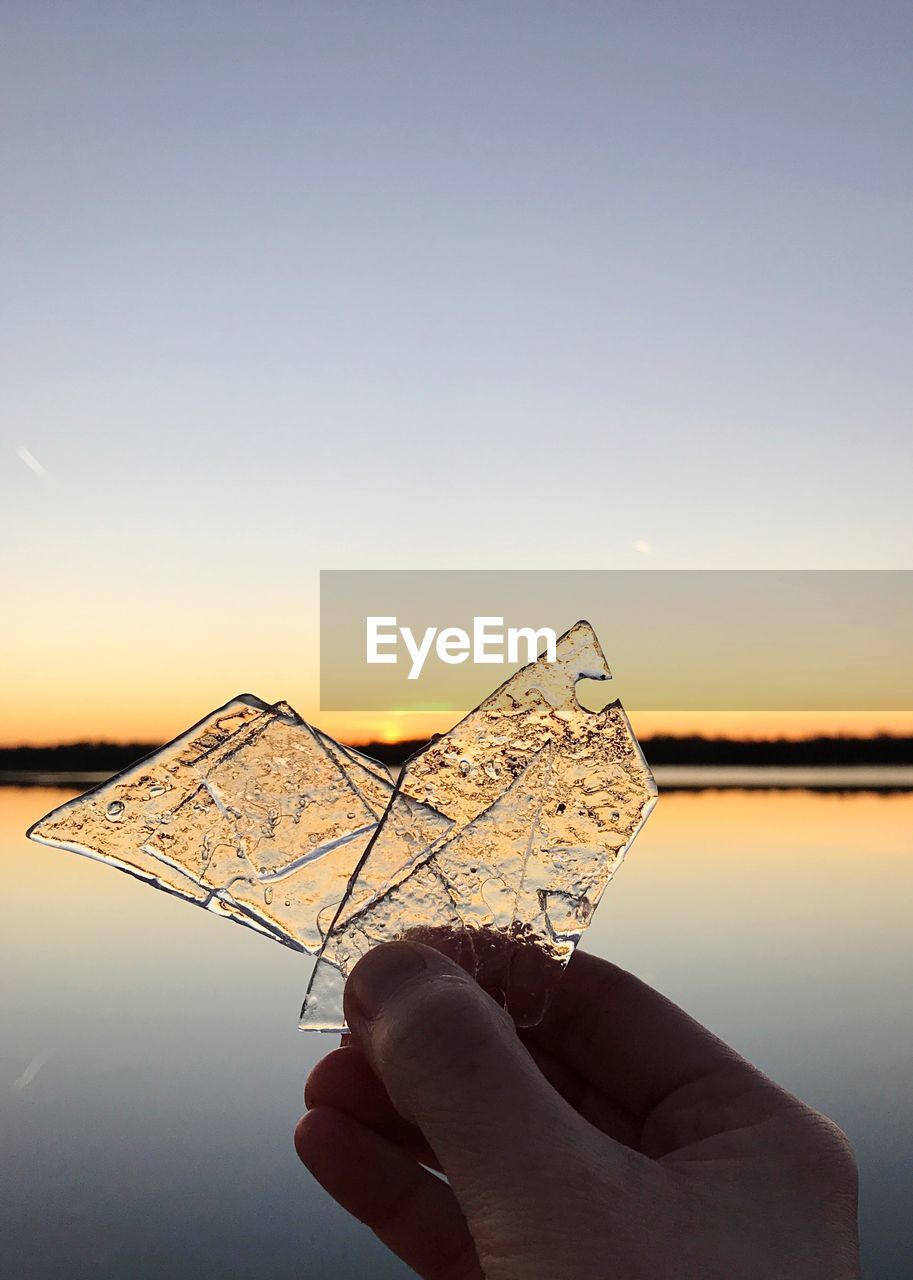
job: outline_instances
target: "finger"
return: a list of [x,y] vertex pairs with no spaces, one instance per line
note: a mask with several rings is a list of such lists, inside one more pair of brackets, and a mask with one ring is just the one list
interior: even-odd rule
[[305,1085],[305,1104],[308,1109],[323,1106],[344,1112],[355,1120],[385,1137],[405,1150],[416,1159],[431,1167],[439,1167],[434,1155],[421,1133],[415,1126],[406,1122],[394,1107],[384,1087],[372,1070],[363,1053],[353,1045],[332,1052],[316,1064]]
[[[316,1064],[306,1082],[304,1098],[306,1107],[327,1106],[344,1112],[361,1123],[388,1138],[425,1165],[439,1169],[440,1165],[419,1129],[401,1117],[361,1051],[353,1047],[345,1050],[337,1049]],[[542,1048],[532,1045],[528,1049],[537,1067],[551,1086],[588,1122],[617,1141],[635,1150],[639,1149],[641,1123],[577,1073]]]
[[577,950],[555,992],[541,1024],[524,1033],[529,1045],[543,1048],[638,1119],[645,1117],[662,1101],[686,1085],[718,1074],[724,1080],[743,1074],[747,1083],[764,1078],[732,1049],[664,997],[621,968]]
[[[440,1168],[439,1163],[418,1128],[406,1122],[395,1109],[384,1087],[373,1072],[362,1052],[356,1048],[347,1046],[345,1050],[337,1049],[316,1064],[305,1085],[305,1105],[310,1109],[315,1106],[328,1106],[342,1111],[391,1140],[429,1167]],[[537,1066],[551,1086],[580,1114],[592,1125],[630,1148],[638,1150],[642,1124],[619,1105],[550,1053],[532,1044],[527,1048]]]
[[514,1215],[518,1205],[534,1204],[553,1191],[556,1165],[563,1165],[562,1177],[581,1176],[591,1167],[594,1141],[608,1146],[599,1150],[599,1160],[622,1181],[626,1171],[625,1150],[593,1131],[548,1084],[517,1037],[509,1017],[462,969],[433,949],[406,941],[378,946],[358,962],[346,985],[345,1006],[348,1025],[399,1113],[420,1128],[440,1160],[471,1225],[492,1221],[492,1205]]
[[300,1120],[295,1135],[295,1146],[300,1159],[321,1185],[341,1206],[371,1229],[383,1243],[426,1280],[482,1280],[482,1274],[466,1222],[449,1187],[382,1136],[343,1113],[327,1107],[315,1107]]
[[586,1120],[600,1131],[633,1150],[641,1150],[642,1121],[632,1115],[606,1094],[546,1050],[534,1044],[527,1044],[527,1048],[537,1066],[551,1086]]

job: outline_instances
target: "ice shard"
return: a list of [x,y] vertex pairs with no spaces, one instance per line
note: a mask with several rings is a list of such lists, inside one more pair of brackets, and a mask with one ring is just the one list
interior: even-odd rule
[[[393,782],[383,766],[333,741],[304,722],[287,704],[270,705],[243,694],[149,757],[49,814],[29,830],[31,838],[103,860],[161,888],[256,929],[295,949],[316,954],[323,940],[318,921],[322,913],[331,912],[345,892],[350,874],[394,794]],[[438,830],[447,824],[437,817]]]
[[524,1024],[535,1023],[618,863],[655,801],[656,787],[620,703],[589,713],[576,700],[577,681],[611,675],[592,629],[581,621],[559,640],[554,664],[540,660],[520,670],[455,727],[409,759],[395,784],[386,767],[305,723],[290,706],[241,695],[141,762],[47,815],[29,830],[31,838],[105,861],[154,885],[316,957],[300,1021],[304,1029],[343,1030],[342,992],[346,976],[361,955],[379,941],[411,936],[449,951]]
[[[592,714],[577,701],[576,686],[581,679],[608,680],[611,674],[591,626],[581,621],[558,640],[555,663],[540,660],[520,670],[452,729],[407,760],[383,824],[331,921],[302,1010],[302,1027],[329,1030],[341,1027],[339,998],[347,974],[363,953],[381,941],[412,936],[450,951],[524,1025],[539,1021],[552,989],[625,852],[656,801],[656,786],[624,711],[617,701]],[[444,816],[452,825],[429,843],[419,826],[426,808]]]

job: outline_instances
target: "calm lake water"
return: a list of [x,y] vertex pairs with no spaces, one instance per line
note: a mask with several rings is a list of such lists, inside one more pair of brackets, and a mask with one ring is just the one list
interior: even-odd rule
[[[0,1273],[31,1280],[181,1280],[401,1277],[411,1275],[323,1195],[296,1161],[290,1140],[308,1070],[336,1041],[300,1034],[295,1024],[308,972],[308,960],[91,861],[28,843],[21,834],[30,822],[74,793],[70,789],[0,787],[0,826],[4,919],[0,942],[3,1027],[0,1036]],[[913,1162],[913,794],[819,793],[808,791],[706,790],[665,794],[603,901],[586,941],[587,949],[621,963],[664,991],[788,1087],[833,1117],[854,1141],[861,1168],[865,1276],[878,1280],[909,1280],[913,1243],[910,1203]]]

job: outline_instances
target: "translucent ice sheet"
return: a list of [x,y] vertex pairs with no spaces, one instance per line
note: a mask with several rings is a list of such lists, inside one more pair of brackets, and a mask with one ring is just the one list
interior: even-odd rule
[[589,624],[579,623],[558,642],[556,664],[540,661],[523,668],[460,723],[407,761],[396,785],[384,766],[309,726],[284,702],[271,706],[249,695],[240,696],[143,761],[49,814],[28,831],[35,840],[106,861],[152,884],[317,958],[302,1012],[302,1028],[343,1030],[342,994],[345,978],[358,958],[380,940],[419,938],[449,952],[509,1009],[519,1024],[534,1024],[615,868],[655,800],[655,785],[619,703],[590,714],[577,703],[574,687],[580,678],[608,679],[609,671]]
[[[575,687],[580,679],[609,680],[610,672],[590,625],[581,621],[558,641],[555,664],[541,660],[522,669],[444,736],[433,741],[405,764],[385,821],[332,920],[303,1006],[302,1027],[338,1030],[343,980],[362,954],[381,941],[411,936],[447,950],[507,1007],[519,1025],[539,1021],[550,994],[611,877],[656,800],[656,787],[622,707],[616,702],[593,714],[577,702]],[[426,834],[416,828],[427,806],[451,821],[450,827],[416,853]],[[408,859],[401,857],[409,833]]]
[[348,878],[390,801],[394,785],[384,766],[334,742],[305,723],[285,704],[270,706],[244,694],[153,755],[43,818],[28,832],[34,839],[101,859],[168,891],[265,933],[296,949],[316,954],[323,940],[317,920],[322,911],[332,911],[347,889]]

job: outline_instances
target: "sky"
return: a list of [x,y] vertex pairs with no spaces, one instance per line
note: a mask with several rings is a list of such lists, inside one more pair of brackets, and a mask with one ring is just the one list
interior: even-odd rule
[[[241,690],[282,698],[344,737],[414,736],[442,724],[318,713],[317,578],[320,568],[913,568],[910,508],[913,303],[913,9],[902,3],[467,3],[53,4],[7,0],[0,21],[0,558],[4,598],[0,658],[0,742],[41,742],[93,737],[163,740]],[[822,717],[736,725],[736,730],[913,727],[911,717],[873,723]],[[724,727],[653,717],[644,728]]]

